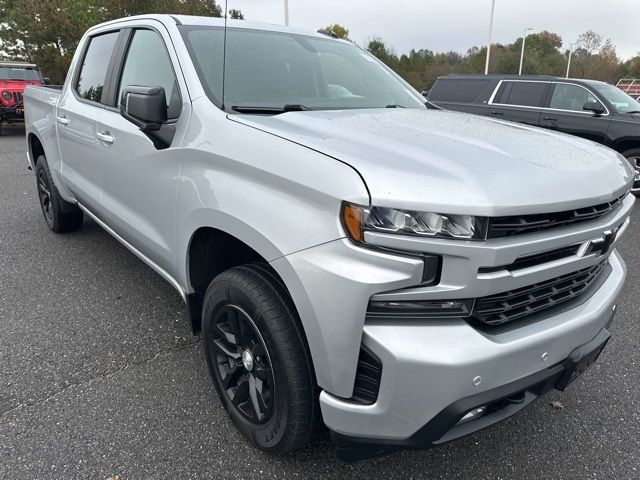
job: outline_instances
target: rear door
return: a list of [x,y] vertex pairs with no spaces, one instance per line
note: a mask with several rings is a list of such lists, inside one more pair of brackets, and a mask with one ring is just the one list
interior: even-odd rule
[[104,108],[105,85],[109,68],[118,39],[119,30],[94,35],[85,42],[82,57],[60,99],[56,113],[58,141],[62,163],[62,175],[66,184],[74,194],[79,202],[92,210],[98,208],[101,194],[101,178],[100,163],[97,157],[96,123],[99,114]]
[[[585,87],[577,84],[565,83],[554,83],[540,122],[542,127],[574,135],[604,144],[607,140],[607,133],[610,122],[610,116],[608,110],[595,94]],[[582,110],[585,102],[596,102],[602,106],[606,113],[600,116],[596,116],[591,112]]]
[[543,105],[550,87],[550,83],[543,81],[507,80],[501,81],[489,102],[489,113],[493,117],[535,126],[539,125]]
[[[97,159],[102,168],[103,190],[101,210],[105,221],[122,237],[167,272],[175,273],[175,241],[176,199],[179,177],[179,139],[187,124],[190,111],[188,93],[183,79],[178,77],[179,65],[166,30],[159,23],[157,29],[144,27],[126,29],[126,38],[120,60],[116,62],[112,96],[109,106],[100,113],[97,125],[99,144]],[[163,87],[166,93],[169,123],[175,126],[176,133],[169,147],[156,146],[153,141],[136,126],[121,116],[119,109],[122,90],[126,86]]]
[[499,80],[492,77],[478,76],[450,76],[441,78],[437,81],[429,93],[429,100],[439,106],[448,110],[458,111],[482,115],[489,115],[490,111],[487,102]]

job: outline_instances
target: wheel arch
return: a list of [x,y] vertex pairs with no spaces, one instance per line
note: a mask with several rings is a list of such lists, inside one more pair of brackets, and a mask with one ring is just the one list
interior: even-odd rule
[[620,139],[613,143],[612,148],[620,153],[633,149],[640,149],[640,137],[628,137]]
[[29,132],[27,136],[28,151],[28,155],[29,161],[33,169],[35,170],[35,165],[37,158],[41,155],[46,155],[44,147],[42,142],[38,135],[33,132]]
[[[256,262],[262,262],[269,266],[274,274],[280,281],[291,298],[300,319],[304,342],[310,347],[309,343],[301,316],[301,310],[296,303],[296,299],[290,290],[277,266],[270,263],[269,252],[263,252],[234,235],[222,229],[210,226],[201,226],[192,233],[188,245],[186,263],[189,292],[186,296],[188,313],[194,334],[200,332],[203,299],[210,282],[219,274],[233,267]],[[312,362],[315,371],[314,355],[312,350]],[[217,255],[220,251],[225,252],[221,255]]]

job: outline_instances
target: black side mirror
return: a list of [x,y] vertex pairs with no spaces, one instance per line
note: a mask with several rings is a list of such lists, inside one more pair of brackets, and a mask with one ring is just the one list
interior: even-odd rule
[[603,106],[598,102],[593,101],[589,101],[584,104],[583,109],[583,110],[592,112],[596,115],[594,116],[599,116],[605,113],[605,110]]
[[152,87],[126,86],[123,90],[120,105],[120,112],[123,117],[138,127],[146,133],[160,130],[162,126],[167,120],[167,110],[166,95],[163,87]]
[[51,83],[51,81],[49,77],[43,77],[44,86],[45,85],[50,85]]

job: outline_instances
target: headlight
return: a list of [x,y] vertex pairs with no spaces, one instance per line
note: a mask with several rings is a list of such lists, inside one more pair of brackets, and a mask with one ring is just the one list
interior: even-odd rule
[[359,243],[364,243],[364,234],[368,231],[381,233],[407,235],[424,237],[475,240],[482,240],[486,238],[488,221],[486,217],[476,217],[467,215],[445,214],[394,209],[383,207],[365,207],[344,203],[342,210],[342,222],[347,233],[352,240]]
[[10,100],[12,97],[11,93],[7,91],[4,91],[2,95],[5,100]]

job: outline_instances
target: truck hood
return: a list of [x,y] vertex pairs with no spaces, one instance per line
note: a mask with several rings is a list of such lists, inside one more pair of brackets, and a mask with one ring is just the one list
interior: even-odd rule
[[559,211],[604,203],[621,195],[631,187],[634,170],[614,151],[600,145],[574,137],[528,126],[450,111],[407,109],[373,109],[367,110],[290,112],[274,116],[230,115],[232,120],[260,129],[320,152],[348,164],[358,171],[367,185],[373,205],[440,212],[492,216]]

